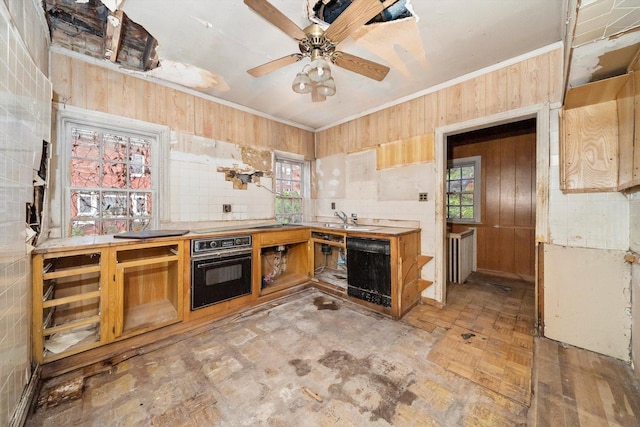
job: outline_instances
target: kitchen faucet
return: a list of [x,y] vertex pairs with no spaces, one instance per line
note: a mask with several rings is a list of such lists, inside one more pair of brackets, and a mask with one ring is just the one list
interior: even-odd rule
[[336,216],[340,218],[346,226],[348,223],[348,218],[346,213],[342,211],[338,212],[334,212],[334,216]]

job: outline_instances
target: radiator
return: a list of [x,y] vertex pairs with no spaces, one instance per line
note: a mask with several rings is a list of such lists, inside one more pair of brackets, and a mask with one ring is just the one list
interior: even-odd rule
[[447,278],[449,283],[464,283],[475,268],[475,229],[470,229],[461,233],[447,233],[447,250],[448,254],[447,261]]

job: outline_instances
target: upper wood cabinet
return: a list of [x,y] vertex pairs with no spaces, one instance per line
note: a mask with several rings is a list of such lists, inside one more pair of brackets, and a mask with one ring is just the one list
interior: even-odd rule
[[560,186],[564,192],[591,192],[620,191],[640,184],[640,73],[629,73],[624,75],[587,84],[570,90],[567,95],[561,121],[560,174]]

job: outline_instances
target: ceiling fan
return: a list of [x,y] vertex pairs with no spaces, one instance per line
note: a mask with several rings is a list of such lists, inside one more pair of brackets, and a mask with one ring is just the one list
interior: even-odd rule
[[294,79],[292,89],[298,93],[310,93],[314,102],[324,101],[326,97],[335,94],[335,86],[327,60],[335,65],[378,81],[383,80],[389,71],[389,67],[336,49],[341,42],[359,28],[398,0],[354,0],[325,30],[319,25],[314,23],[302,29],[266,0],[244,0],[245,4],[271,23],[299,42],[300,53],[295,53],[269,62],[246,71],[252,76],[259,77],[288,65],[299,61],[305,57],[309,57],[311,61]]

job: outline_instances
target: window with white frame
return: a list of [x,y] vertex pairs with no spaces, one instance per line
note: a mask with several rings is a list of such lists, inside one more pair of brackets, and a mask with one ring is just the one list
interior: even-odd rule
[[135,125],[125,128],[119,123],[112,128],[103,121],[63,119],[64,139],[64,167],[62,173],[65,182],[63,216],[67,236],[75,236],[113,234],[129,231],[138,231],[157,227],[159,223],[158,194],[160,187],[158,168],[161,163],[158,159],[162,157],[159,147],[159,133],[145,133],[144,129],[136,129]]
[[302,222],[303,215],[304,184],[304,162],[280,158],[276,158],[275,165],[275,216],[278,223],[298,223]]
[[446,176],[447,212],[447,220],[450,222],[480,222],[480,213],[481,189],[480,185],[481,169],[481,160],[479,155],[472,157],[456,159],[449,162]]

